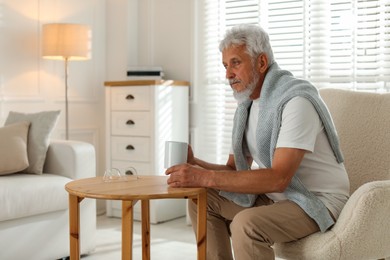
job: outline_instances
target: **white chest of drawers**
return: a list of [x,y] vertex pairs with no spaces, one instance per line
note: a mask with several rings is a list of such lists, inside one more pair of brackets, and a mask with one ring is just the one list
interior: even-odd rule
[[[164,164],[164,143],[168,140],[188,142],[189,128],[189,86],[188,82],[167,80],[162,81],[148,80],[140,81],[121,81],[105,83],[106,105],[106,169],[117,168],[123,173],[129,171],[128,167],[133,167],[139,175],[164,175],[165,171]],[[150,210],[150,223],[156,223],[186,215],[185,200],[152,200]],[[121,217],[121,201],[107,201],[107,216]],[[134,218],[140,220],[139,202],[134,210]]]

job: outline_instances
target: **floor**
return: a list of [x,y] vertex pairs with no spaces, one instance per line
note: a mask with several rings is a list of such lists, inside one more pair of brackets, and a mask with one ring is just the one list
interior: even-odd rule
[[[158,224],[151,224],[150,230],[151,240],[151,259],[166,260],[193,260],[197,259],[196,241],[191,226],[187,225],[185,217]],[[82,257],[82,260],[109,260],[121,259],[121,219],[108,217],[104,215],[97,217],[97,245],[96,249],[92,254]],[[137,221],[134,222],[133,259],[137,260],[142,259],[141,242],[141,223]]]
[[[158,224],[151,224],[150,230],[151,238],[151,259],[166,260],[196,260],[197,258],[196,240],[191,227],[186,222],[186,217],[176,219]],[[97,246],[94,252],[81,258],[83,260],[110,260],[121,259],[121,219],[108,217],[103,215],[97,217]],[[142,259],[141,242],[141,223],[137,221],[134,222],[133,259],[138,260]],[[279,258],[275,258],[278,260],[283,260]]]

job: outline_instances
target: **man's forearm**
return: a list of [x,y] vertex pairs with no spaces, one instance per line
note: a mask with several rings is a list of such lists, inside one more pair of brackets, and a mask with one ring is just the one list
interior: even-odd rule
[[220,171],[223,170],[235,170],[235,169],[227,165],[223,165],[210,163],[207,162],[199,159],[200,158],[194,158],[194,161],[196,165],[205,169],[212,170]]

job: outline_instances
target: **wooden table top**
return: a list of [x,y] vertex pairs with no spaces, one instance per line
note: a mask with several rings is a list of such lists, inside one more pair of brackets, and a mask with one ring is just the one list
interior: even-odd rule
[[80,197],[114,200],[135,200],[150,199],[173,198],[195,198],[200,193],[205,192],[205,188],[172,188],[167,185],[168,176],[138,176],[138,179],[119,180],[108,182],[103,181],[103,177],[97,177],[75,180],[70,182],[65,185],[65,189],[71,194]]

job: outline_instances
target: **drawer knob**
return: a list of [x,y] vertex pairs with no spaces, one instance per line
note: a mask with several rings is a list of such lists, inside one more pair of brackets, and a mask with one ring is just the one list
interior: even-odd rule
[[129,120],[125,123],[128,125],[133,125],[136,123],[132,120]]
[[133,145],[127,145],[126,149],[129,150],[135,150],[135,149]]
[[130,94],[126,96],[126,99],[129,100],[133,100],[134,98],[134,96]]
[[134,175],[133,171],[129,170],[128,170],[124,173],[127,175]]

